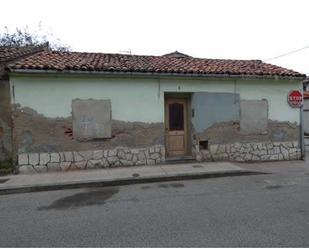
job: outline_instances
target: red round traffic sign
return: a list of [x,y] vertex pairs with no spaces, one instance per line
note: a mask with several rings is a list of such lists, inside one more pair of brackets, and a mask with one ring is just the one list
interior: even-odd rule
[[293,91],[289,92],[288,97],[288,102],[291,107],[301,107],[303,102],[303,100],[302,93],[298,90],[291,90]]

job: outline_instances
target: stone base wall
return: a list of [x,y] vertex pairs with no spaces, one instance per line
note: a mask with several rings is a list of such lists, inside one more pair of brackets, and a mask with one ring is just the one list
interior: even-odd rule
[[[165,163],[165,148],[162,144],[148,147],[131,149],[127,147],[118,147],[108,150],[101,150],[72,152],[30,153],[23,153],[18,155],[18,172],[26,174],[37,173],[42,173],[56,171],[65,171],[81,169],[107,168],[125,166],[152,165]],[[209,150],[198,150],[198,148],[194,151],[197,161],[234,161],[238,162],[255,161],[297,160],[301,158],[301,150],[297,141],[292,142],[254,143],[213,144],[209,146]]]
[[165,162],[165,148],[161,145],[155,145],[147,148],[137,148],[133,149],[125,147],[118,147],[108,150],[102,150],[70,152],[61,152],[57,153],[53,152],[49,153],[23,153],[18,155],[18,173],[42,173],[56,171],[66,171],[80,169],[86,169],[103,168],[123,166],[150,165],[160,164]]
[[301,150],[297,141],[291,142],[284,142],[248,143],[244,143],[222,144],[216,144],[210,145],[208,150],[195,150],[197,161],[235,161],[239,162],[252,161],[263,161],[286,160],[297,160],[301,158]]

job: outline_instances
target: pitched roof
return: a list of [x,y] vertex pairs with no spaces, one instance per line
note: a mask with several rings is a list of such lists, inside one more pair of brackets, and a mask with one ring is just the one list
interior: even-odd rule
[[164,56],[172,57],[181,58],[191,58],[189,57],[193,58],[192,57],[186,54],[179,52],[176,50],[176,51],[163,55]]
[[41,45],[35,46],[30,45],[26,46],[0,46],[0,63],[2,62],[6,62],[10,61],[38,52],[48,48],[48,43],[46,43]]
[[94,53],[71,52],[43,51],[19,60],[9,65],[10,70],[20,69],[29,70],[43,70],[62,71],[66,72],[73,71],[119,72],[140,73],[169,74],[182,75],[186,74],[203,75],[234,76],[256,76],[279,77],[300,77],[304,79],[305,75],[291,70],[263,62],[260,60],[232,60],[195,58],[176,52],[161,56],[150,56],[138,55],[116,54]]

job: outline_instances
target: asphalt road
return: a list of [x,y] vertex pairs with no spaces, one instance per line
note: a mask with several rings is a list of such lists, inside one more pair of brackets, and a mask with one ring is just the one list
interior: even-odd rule
[[308,172],[299,171],[295,173],[232,177],[175,182],[146,184],[116,187],[55,191],[0,196],[0,247],[202,247],[309,247],[309,176]]

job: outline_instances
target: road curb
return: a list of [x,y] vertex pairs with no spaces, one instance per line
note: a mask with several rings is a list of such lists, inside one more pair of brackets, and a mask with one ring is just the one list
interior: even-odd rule
[[22,193],[46,191],[58,190],[71,189],[93,187],[100,187],[117,186],[146,183],[161,182],[169,181],[188,180],[207,178],[229,177],[236,176],[253,175],[266,174],[270,174],[268,173],[255,171],[237,170],[231,170],[233,171],[215,172],[191,173],[166,176],[135,177],[114,179],[108,180],[104,179],[104,180],[69,182],[53,184],[39,185],[24,186],[12,187],[6,187],[0,188],[0,195],[4,195]]

